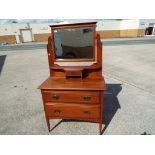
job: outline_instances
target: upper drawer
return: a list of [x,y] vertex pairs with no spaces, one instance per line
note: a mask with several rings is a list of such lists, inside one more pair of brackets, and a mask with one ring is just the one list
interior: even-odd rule
[[85,103],[99,103],[100,99],[99,95],[99,91],[71,91],[43,91],[43,95],[45,103],[46,102],[68,102]]

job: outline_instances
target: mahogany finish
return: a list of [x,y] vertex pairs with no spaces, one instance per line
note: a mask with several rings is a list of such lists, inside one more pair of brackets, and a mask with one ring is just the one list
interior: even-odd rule
[[92,119],[95,120],[99,120],[100,116],[100,105],[89,105],[89,106],[85,104],[81,105],[74,103],[70,104],[66,103],[49,103],[51,102],[44,104],[46,105],[45,108],[47,112],[47,116],[51,118],[60,118],[73,119],[88,120]]
[[72,102],[83,103],[90,103],[95,104],[93,103],[98,103],[100,102],[99,97],[99,92],[94,91],[90,92],[92,91],[51,91],[47,90],[49,91],[44,91],[43,94],[45,97],[45,102],[64,102],[68,103]]
[[[49,65],[50,73],[50,77],[42,83],[39,87],[41,91],[43,102],[48,129],[50,132],[50,124],[49,119],[71,119],[88,121],[95,122],[99,123],[99,131],[101,135],[102,129],[102,109],[104,104],[103,95],[106,88],[105,82],[102,76],[102,44],[100,40],[100,36],[96,32],[95,28],[96,26],[96,22],[89,23],[66,24],[62,25],[51,25],[51,36],[48,40],[47,49]],[[78,28],[82,28],[85,27],[93,27],[94,41],[94,58],[90,60],[94,63],[88,66],[83,65],[79,66],[70,65],[66,66],[56,64],[56,62],[82,62],[80,63],[88,61],[84,59],[80,59],[74,60],[76,59],[57,60],[55,57],[54,39],[53,34],[55,29]]]

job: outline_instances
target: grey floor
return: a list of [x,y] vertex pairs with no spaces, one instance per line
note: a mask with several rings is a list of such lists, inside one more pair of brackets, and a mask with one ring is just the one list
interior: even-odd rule
[[[145,134],[155,134],[155,60],[155,44],[135,44],[133,45],[115,45],[103,46],[103,72],[108,88],[105,94],[105,104],[103,112],[104,116],[104,130],[103,135],[112,134],[110,135],[118,134],[129,135],[138,134],[136,135]],[[47,58],[46,49],[34,49],[30,50],[6,51],[0,51],[0,135],[16,134],[14,135],[21,134],[55,134],[67,135],[74,134],[98,134],[99,125],[95,123],[72,121],[66,121],[60,122],[60,120],[51,120],[51,127],[59,123],[50,133],[48,132],[45,120],[42,102],[40,92],[37,88],[39,84],[45,80],[49,76],[49,72]]]

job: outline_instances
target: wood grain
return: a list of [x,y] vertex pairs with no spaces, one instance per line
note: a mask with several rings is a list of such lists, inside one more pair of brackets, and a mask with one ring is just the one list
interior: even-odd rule
[[106,87],[104,79],[100,80],[101,79],[84,79],[82,80],[78,78],[68,78],[70,79],[63,78],[59,78],[55,77],[55,78],[50,77],[38,87],[39,89],[48,90],[88,90],[92,91],[96,90],[100,90],[102,91],[106,89]]
[[47,116],[50,117],[57,118],[72,119],[76,118],[79,119],[77,118],[81,119],[83,118],[90,119],[98,119],[99,121],[100,115],[100,105],[89,105],[83,104],[81,105],[73,103],[74,104],[60,103],[50,103],[50,102],[45,104],[45,109],[47,113]]
[[60,91],[43,91],[43,95],[45,96],[45,102],[64,102],[69,103],[67,102],[82,103],[90,103],[95,104],[100,102],[100,100],[99,95],[100,97],[99,91],[68,91],[64,90],[66,91],[62,91],[58,90]]
[[[49,67],[50,73],[50,77],[41,84],[38,88],[41,90],[43,103],[48,130],[50,131],[50,124],[49,119],[68,119],[81,120],[95,122],[99,123],[99,132],[101,135],[102,125],[102,109],[104,101],[103,94],[106,89],[106,85],[103,77],[102,76],[102,44],[99,36],[96,32],[96,23],[92,22],[93,23],[84,23],[61,25],[55,25],[51,26],[52,30],[51,31],[51,35],[48,39],[47,51],[48,57]],[[55,56],[54,43],[53,30],[58,29],[69,28],[86,27],[89,26],[94,26],[94,55],[95,61],[92,65],[88,66],[60,66],[54,63],[56,62]],[[82,60],[78,60],[82,63],[84,60],[80,59]]]

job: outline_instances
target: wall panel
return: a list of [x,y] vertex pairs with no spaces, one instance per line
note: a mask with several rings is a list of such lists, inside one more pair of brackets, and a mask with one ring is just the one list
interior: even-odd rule
[[3,35],[5,36],[0,36],[0,42],[7,42],[9,44],[15,44],[16,43],[16,39],[15,35]]

